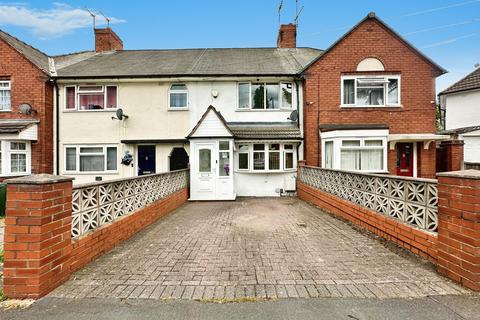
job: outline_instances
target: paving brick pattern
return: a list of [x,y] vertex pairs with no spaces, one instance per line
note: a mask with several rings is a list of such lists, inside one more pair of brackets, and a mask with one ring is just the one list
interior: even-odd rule
[[430,295],[470,293],[437,274],[430,264],[388,248],[373,238],[357,231],[347,224],[296,198],[263,199],[241,199],[234,202],[196,202],[187,204],[73,275],[69,281],[49,295],[56,297],[82,298],[86,297],[152,299],[233,299],[252,298],[269,299],[295,297],[350,297],[373,298],[420,297]]

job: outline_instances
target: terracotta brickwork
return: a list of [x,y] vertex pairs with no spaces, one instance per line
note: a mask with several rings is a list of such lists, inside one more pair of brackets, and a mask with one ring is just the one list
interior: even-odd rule
[[77,239],[72,239],[71,233],[72,213],[72,183],[70,178],[47,175],[38,175],[8,180],[7,189],[8,197],[5,223],[4,266],[4,292],[7,297],[14,298],[40,298],[67,280],[72,272],[84,266],[160,218],[176,209],[188,199],[188,189],[184,188],[132,214],[125,216],[86,235]]
[[[321,147],[319,135],[319,125],[375,124],[387,125],[390,134],[435,133],[435,108],[432,103],[435,99],[435,77],[439,75],[439,70],[402,41],[375,18],[368,18],[315,62],[305,71],[304,100],[305,157],[308,165],[321,166]],[[401,75],[401,106],[373,107],[369,108],[341,107],[341,75]],[[435,171],[435,148],[431,147],[427,150],[421,150],[421,156],[429,161],[423,161],[420,168],[421,176],[430,178]],[[381,61],[384,67],[385,72],[356,72],[357,64],[366,58],[375,58]],[[396,166],[396,150],[388,150],[388,171],[395,174]]]
[[8,198],[6,211],[4,248],[5,252],[4,273],[4,292],[7,297],[18,298],[38,298],[46,294],[68,279],[70,272],[69,260],[71,249],[71,204],[72,184],[70,178],[56,178],[51,180],[49,176],[44,179],[34,179],[30,178],[9,183],[7,187]]
[[[53,87],[49,80],[48,75],[28,60],[20,53],[1,39],[0,40],[0,80],[7,80],[11,81],[11,100],[12,112],[0,112],[0,120],[7,119],[36,119],[40,121],[38,125],[38,141],[31,142],[32,153],[31,157],[32,173],[53,173]],[[19,105],[23,103],[28,103],[37,111],[29,115],[19,114]]]
[[450,140],[448,141],[442,141],[437,150],[437,154],[438,158],[436,164],[437,162],[437,172],[457,171],[463,169],[464,153],[464,144],[463,140]]
[[297,26],[294,24],[284,24],[280,26],[280,28],[277,40],[277,47],[280,48],[296,48],[296,44]]
[[474,170],[461,171],[439,174],[438,180],[439,212],[438,253],[438,272],[473,290],[480,291],[480,171]]
[[349,201],[344,200],[334,195],[330,194],[309,186],[297,180],[297,192],[299,198],[315,205],[326,211],[349,221],[402,247],[436,264],[437,256],[437,239],[436,235],[415,228],[397,221],[392,218],[382,215]]
[[117,50],[123,50],[123,42],[115,32],[110,28],[104,28],[102,29],[95,29],[95,51],[98,52]]

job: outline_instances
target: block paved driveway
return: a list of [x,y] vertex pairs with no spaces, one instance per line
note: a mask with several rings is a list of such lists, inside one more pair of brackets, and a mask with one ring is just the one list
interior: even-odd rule
[[436,274],[432,265],[404,253],[397,249],[387,248],[379,241],[354,229],[347,224],[296,198],[270,198],[252,199],[248,198],[230,202],[198,202],[188,203],[73,275],[68,282],[51,293],[50,297],[91,298],[198,299],[285,298],[290,297],[352,297],[375,298],[418,297],[431,295],[462,294],[469,292]]

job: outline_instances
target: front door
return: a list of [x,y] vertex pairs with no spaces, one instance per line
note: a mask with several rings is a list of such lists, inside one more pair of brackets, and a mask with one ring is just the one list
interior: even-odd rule
[[215,186],[216,182],[215,161],[215,144],[211,143],[196,143],[195,153],[196,161],[195,160],[194,173],[196,182],[194,190],[191,191],[195,193],[195,198],[202,199],[209,199],[207,200],[215,199]]
[[397,143],[397,175],[402,176],[413,176],[414,170],[413,171],[414,165],[414,148],[412,143]]
[[149,174],[153,174],[156,172],[156,168],[155,145],[142,145],[138,147],[138,176]]

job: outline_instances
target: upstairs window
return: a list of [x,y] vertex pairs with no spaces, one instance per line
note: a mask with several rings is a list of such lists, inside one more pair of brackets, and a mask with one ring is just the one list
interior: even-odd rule
[[342,93],[341,97],[342,101],[342,105],[349,106],[383,106],[400,105],[400,76],[371,76],[367,77],[351,76],[343,76],[341,86]]
[[108,85],[81,85],[79,86],[69,86],[65,87],[65,110],[92,110],[117,109],[117,87]]
[[11,85],[10,81],[0,81],[0,111],[10,111],[11,109]]
[[169,91],[169,108],[173,109],[188,108],[188,93],[187,86],[184,84],[172,84]]
[[238,109],[267,110],[290,109],[292,106],[292,83],[275,83],[253,82],[255,83],[246,82],[238,84]]

